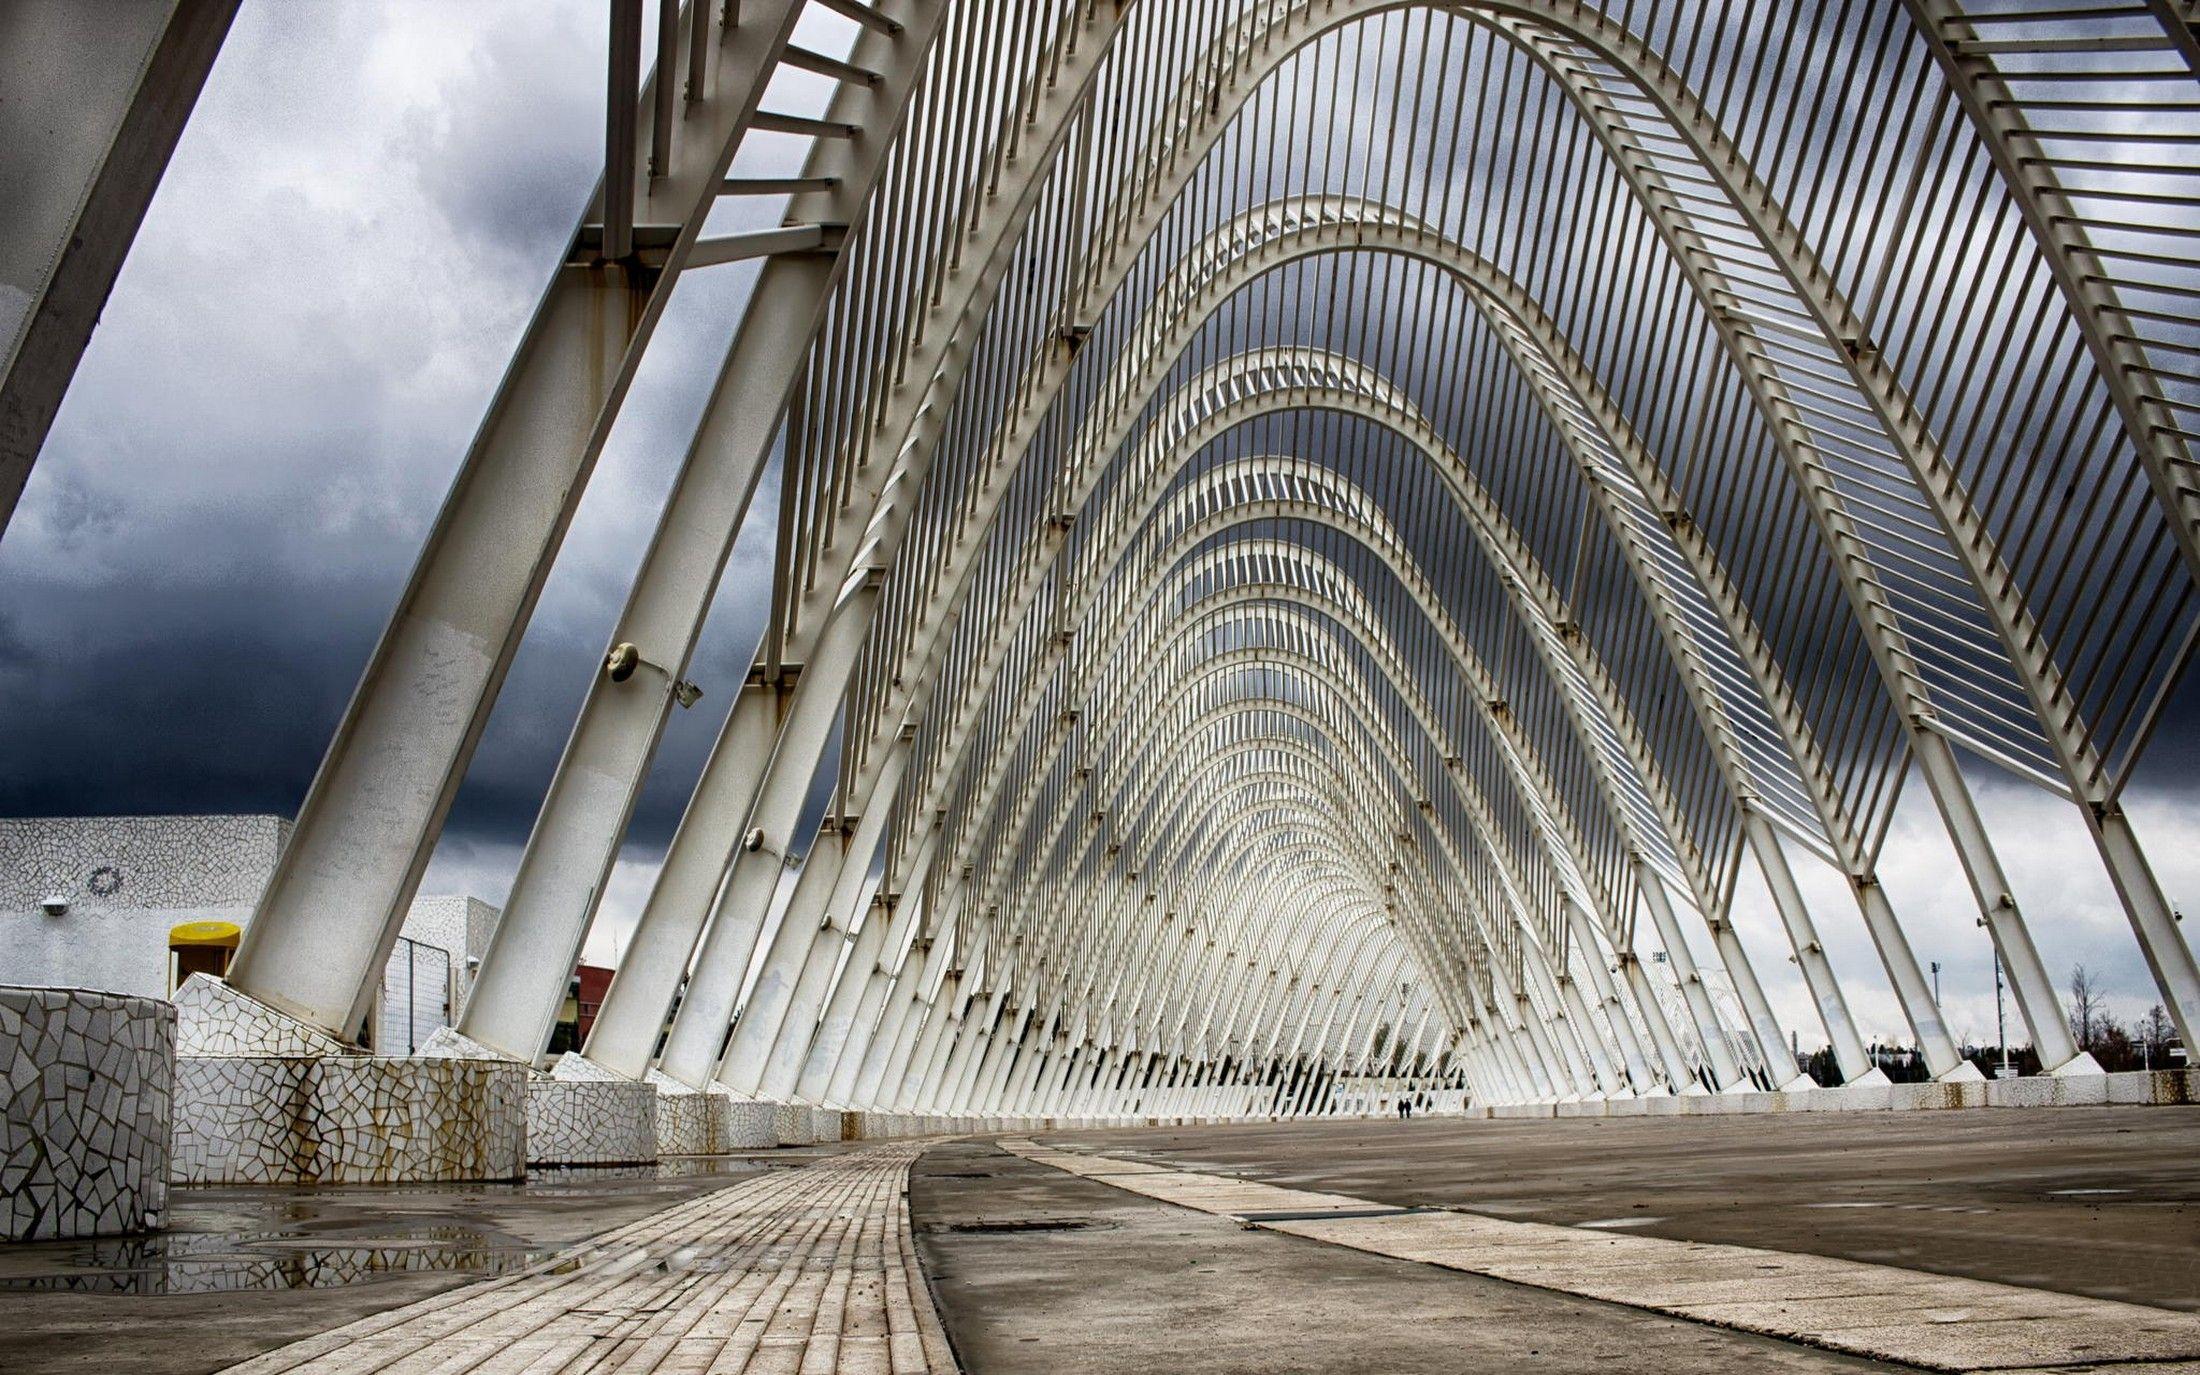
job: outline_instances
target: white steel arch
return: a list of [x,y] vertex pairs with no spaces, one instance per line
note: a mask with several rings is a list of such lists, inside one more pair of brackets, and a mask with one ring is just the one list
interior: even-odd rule
[[[1230,1091],[1270,1112],[1326,1111],[1338,1073],[1427,1063],[1493,1100],[1801,1084],[1729,908],[1744,857],[1759,869],[1843,1078],[1876,1076],[1791,858],[1817,857],[1843,876],[1911,1038],[1934,1075],[1969,1075],[1876,868],[1897,794],[1915,778],[1938,810],[2044,1063],[2088,1073],[1970,781],[1988,765],[2075,803],[2170,1012],[2193,1039],[2200,969],[2120,804],[2200,637],[2200,357],[2176,323],[2200,272],[2161,212],[2196,193],[2170,159],[2084,159],[2041,82],[1977,39],[1983,25],[2026,25],[2049,54],[2082,52],[2087,19],[2029,3],[1987,18],[1952,0],[1909,0],[1850,18],[1739,0],[1243,0],[796,0],[738,11],[694,3],[666,31],[659,88],[613,81],[605,179],[346,717],[234,973],[245,992],[343,1033],[428,855],[650,326],[683,271],[757,255],[768,262],[542,810],[462,1030],[491,1051],[532,1059],[583,939],[763,466],[780,451],[779,516],[766,627],[586,1050],[594,1070],[851,1107],[1108,1115]],[[743,184],[729,160],[757,128],[813,141],[800,177]],[[718,195],[787,196],[781,229],[713,240],[703,224]],[[763,111],[763,86],[784,66],[827,79],[818,114]],[[2119,42],[2190,62],[2190,30],[2156,5]],[[842,742],[827,830],[796,833],[837,723]],[[795,24],[829,15],[843,28],[834,54],[792,45]],[[806,853],[776,929],[766,920],[790,856]],[[2145,145],[2200,145],[2181,124]]]

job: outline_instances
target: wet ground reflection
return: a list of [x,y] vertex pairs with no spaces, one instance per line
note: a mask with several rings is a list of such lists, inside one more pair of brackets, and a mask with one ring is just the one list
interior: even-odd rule
[[173,1190],[168,1229],[146,1236],[0,1247],[0,1292],[60,1292],[141,1296],[337,1288],[414,1274],[447,1273],[483,1278],[512,1273],[546,1261],[559,1248],[532,1243],[498,1224],[498,1219],[533,1202],[583,1207],[591,1196],[631,1198],[662,1191],[668,1204],[696,1192],[694,1180],[754,1173],[784,1162],[753,1157],[671,1158],[655,1166],[538,1170],[521,1184],[271,1189],[218,1188]]

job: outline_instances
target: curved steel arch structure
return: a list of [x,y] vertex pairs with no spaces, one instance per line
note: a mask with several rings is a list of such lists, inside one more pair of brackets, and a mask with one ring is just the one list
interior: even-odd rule
[[[778,456],[778,518],[765,629],[584,1053],[603,1072],[839,1106],[966,1113],[1323,1112],[1354,1075],[1462,1084],[1482,1102],[1803,1086],[1760,966],[1791,961],[1846,1082],[1878,1077],[1850,1007],[1860,983],[1885,990],[1932,1075],[1969,1076],[1877,865],[1902,787],[1926,790],[2049,1069],[2084,1074],[2039,945],[2053,931],[2018,902],[1972,789],[1988,773],[2072,804],[2180,1030],[2200,1030],[2200,969],[2120,803],[2200,638],[2200,354],[2183,323],[2200,282],[2181,208],[2200,199],[2200,118],[2163,112],[2076,55],[2108,43],[2148,83],[2191,80],[2200,46],[2170,5],[2096,16],[2034,0],[1973,11],[1961,0],[1815,10],[1751,0],[823,0],[681,10],[657,56],[682,96],[613,86],[606,178],[349,711],[236,966],[246,992],[345,1032],[427,856],[655,313],[685,272],[762,256],[763,271],[541,813],[461,1030],[495,1052],[536,1057],[616,852],[761,471]],[[1730,915],[1744,865],[1762,875],[1786,948],[1752,951]],[[722,195],[786,197],[782,229],[713,238],[703,221]],[[811,140],[799,178],[727,175],[756,134]],[[830,84],[814,111],[760,109],[783,67]],[[1871,940],[1873,969],[1836,969],[1823,933],[1853,921]],[[1796,867],[1824,864],[1853,901],[1814,905]],[[834,57],[791,44],[802,19],[845,29]],[[823,769],[835,785],[821,823],[804,810]]]

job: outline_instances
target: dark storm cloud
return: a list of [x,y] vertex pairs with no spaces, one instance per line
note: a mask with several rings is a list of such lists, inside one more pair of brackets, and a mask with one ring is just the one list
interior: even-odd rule
[[[464,7],[246,5],[197,109],[0,551],[0,814],[295,811],[599,165],[602,38],[599,7],[573,1]],[[691,277],[666,320],[568,539],[453,815],[451,845],[462,851],[523,840],[752,275],[739,267]],[[714,691],[675,722],[636,829],[641,844],[661,846],[745,666],[761,602],[756,568],[737,557],[694,675]]]

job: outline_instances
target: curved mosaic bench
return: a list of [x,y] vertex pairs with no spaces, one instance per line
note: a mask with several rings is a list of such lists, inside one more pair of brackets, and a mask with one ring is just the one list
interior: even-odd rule
[[75,1238],[146,1231],[159,1225],[167,1198],[176,1017],[174,1007],[160,1000],[73,989],[0,987],[0,1239],[13,1241]]

